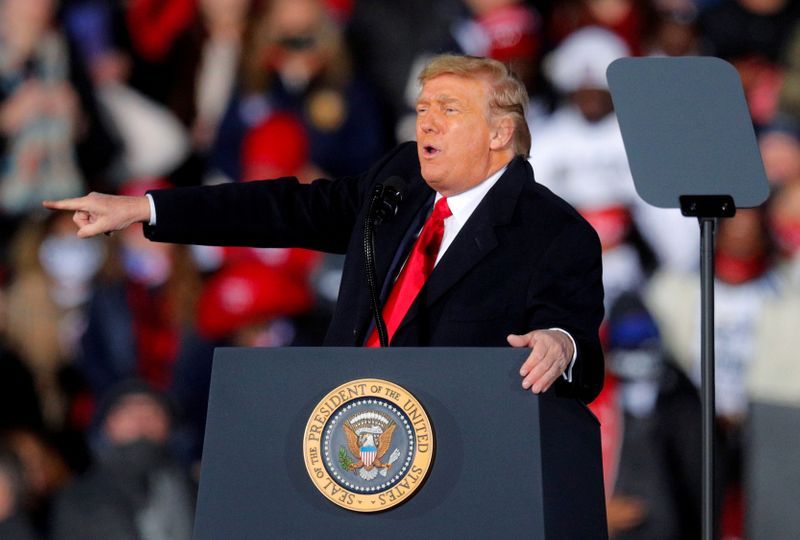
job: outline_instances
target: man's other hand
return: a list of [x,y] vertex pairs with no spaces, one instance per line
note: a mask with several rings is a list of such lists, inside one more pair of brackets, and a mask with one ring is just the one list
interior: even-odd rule
[[512,347],[528,347],[532,349],[530,354],[520,368],[520,374],[522,378],[522,388],[529,389],[536,394],[546,392],[554,382],[563,374],[570,364],[574,351],[572,341],[565,333],[557,330],[535,330],[523,335],[508,335],[507,340]]
[[150,205],[146,196],[124,196],[108,195],[93,192],[83,197],[53,201],[43,201],[43,207],[54,210],[66,210],[74,212],[73,219],[79,229],[77,233],[78,237],[87,238],[103,233],[110,234],[124,229],[135,222],[148,222],[150,218]]

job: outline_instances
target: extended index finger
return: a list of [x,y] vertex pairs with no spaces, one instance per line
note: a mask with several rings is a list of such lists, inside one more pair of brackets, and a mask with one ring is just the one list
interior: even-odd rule
[[53,210],[81,210],[86,208],[86,197],[78,197],[80,198],[75,198],[56,200],[48,200],[42,201],[42,205],[46,208]]

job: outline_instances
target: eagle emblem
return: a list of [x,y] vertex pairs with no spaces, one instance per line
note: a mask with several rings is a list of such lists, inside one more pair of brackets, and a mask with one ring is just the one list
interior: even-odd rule
[[345,434],[349,452],[358,461],[346,460],[348,471],[355,472],[365,480],[372,480],[380,473],[384,478],[393,463],[399,458],[400,450],[396,448],[384,463],[384,457],[391,446],[392,436],[398,424],[383,414],[372,411],[357,413],[342,424]]

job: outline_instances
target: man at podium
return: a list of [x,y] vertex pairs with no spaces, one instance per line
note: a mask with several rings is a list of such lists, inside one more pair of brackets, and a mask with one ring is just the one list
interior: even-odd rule
[[434,58],[420,75],[421,90],[417,100],[416,142],[402,143],[362,175],[300,184],[295,178],[153,191],[142,197],[122,197],[92,193],[84,197],[43,203],[47,208],[73,211],[80,238],[118,231],[137,221],[145,223],[145,236],[154,241],[200,244],[270,247],[294,246],[347,255],[337,305],[324,343],[333,346],[377,346],[366,282],[363,226],[375,187],[400,178],[406,189],[395,215],[375,229],[376,272],[391,346],[512,346],[532,349],[520,368],[521,386],[539,394],[555,384],[557,392],[591,402],[603,384],[603,360],[597,332],[603,315],[600,245],[594,230],[566,203],[536,181],[527,160],[531,138],[524,115],[528,99],[523,83],[503,64],[485,58],[445,55]]

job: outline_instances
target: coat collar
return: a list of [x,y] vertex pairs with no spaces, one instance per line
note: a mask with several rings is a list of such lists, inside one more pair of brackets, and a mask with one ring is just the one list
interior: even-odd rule
[[[511,222],[519,195],[526,181],[533,178],[527,160],[521,157],[515,157],[509,164],[505,172],[480,203],[432,272],[421,293],[410,309],[397,331],[401,332],[403,328],[417,317],[424,308],[433,304],[455,285],[479,262],[495,249],[498,243],[495,229]],[[430,198],[432,191],[428,187],[426,197]]]

